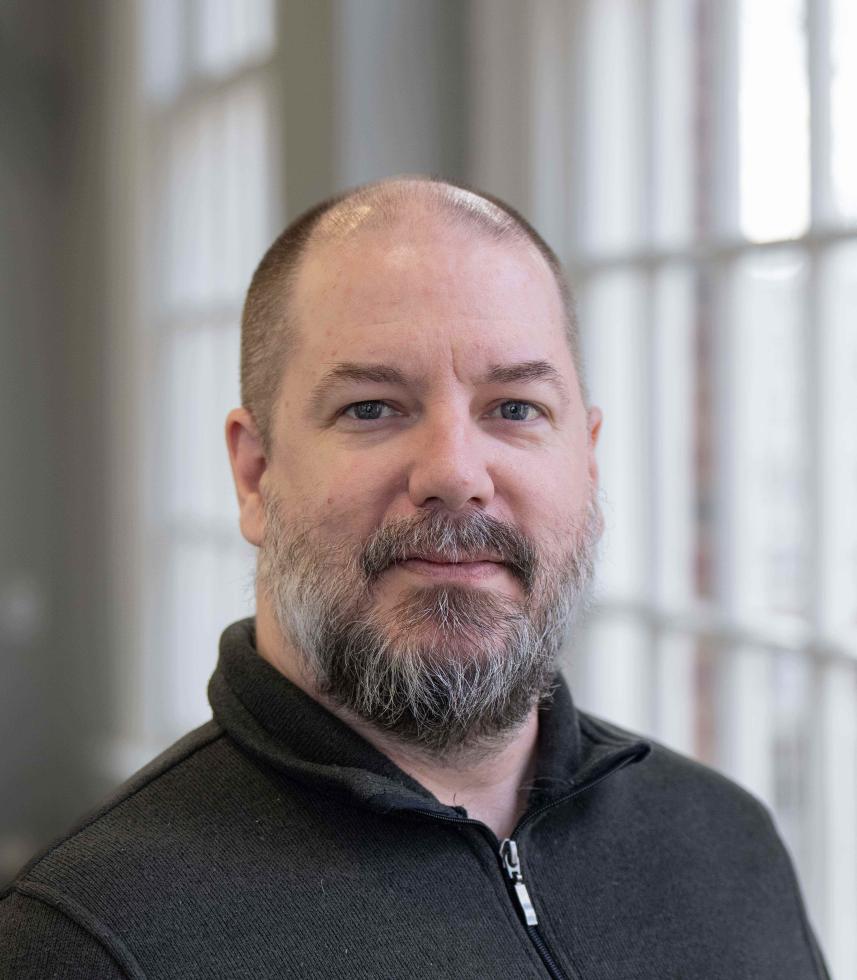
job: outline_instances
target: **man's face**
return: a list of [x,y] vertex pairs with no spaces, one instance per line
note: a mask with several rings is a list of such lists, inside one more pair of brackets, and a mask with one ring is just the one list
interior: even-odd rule
[[273,422],[273,452],[261,484],[266,521],[259,566],[259,581],[284,633],[325,694],[379,727],[437,752],[513,730],[550,685],[557,652],[591,577],[593,554],[600,531],[594,451],[598,415],[586,415],[567,343],[560,300],[548,268],[536,251],[524,243],[500,243],[434,218],[386,230],[358,231],[349,241],[312,246],[299,275],[293,299],[301,341],[287,367]]

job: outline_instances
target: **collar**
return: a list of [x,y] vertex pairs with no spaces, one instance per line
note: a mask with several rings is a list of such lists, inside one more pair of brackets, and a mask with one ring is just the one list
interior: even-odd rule
[[[440,803],[432,794],[318,702],[297,687],[257,653],[254,616],[228,625],[221,637],[217,667],[209,683],[208,694],[215,720],[243,751],[297,781],[320,791],[346,797],[356,804],[384,812],[416,809],[441,815],[456,814],[455,810]],[[550,697],[540,706],[538,753],[535,779],[530,794],[530,811],[581,790],[628,764],[643,760],[652,747],[605,723],[597,723],[576,708],[565,680],[558,674]]]

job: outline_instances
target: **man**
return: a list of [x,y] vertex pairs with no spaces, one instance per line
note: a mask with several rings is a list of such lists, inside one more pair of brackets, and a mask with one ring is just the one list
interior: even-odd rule
[[226,629],[209,691],[214,717],[136,775],[92,818],[25,868],[0,906],[3,976],[82,978],[298,977],[635,978],[817,978],[827,975],[787,855],[764,806],[716,772],[577,710],[557,670],[557,655],[586,598],[601,524],[595,451],[602,416],[585,395],[574,310],[556,257],[518,214],[487,196],[428,179],[397,179],[365,187],[315,208],[284,232],[262,260],[248,292],[242,328],[242,407],[229,413],[226,432],[244,537],[259,548],[256,616]]

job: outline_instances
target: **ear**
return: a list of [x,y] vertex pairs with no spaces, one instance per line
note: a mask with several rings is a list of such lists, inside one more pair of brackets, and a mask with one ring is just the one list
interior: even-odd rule
[[588,435],[587,444],[588,471],[590,480],[593,487],[598,487],[599,471],[595,451],[602,424],[602,413],[599,407],[593,406],[587,410],[587,431]]
[[225,432],[228,452],[240,510],[240,530],[246,540],[257,547],[261,545],[264,528],[264,513],[260,485],[268,464],[260,434],[252,415],[245,407],[231,410],[226,419]]

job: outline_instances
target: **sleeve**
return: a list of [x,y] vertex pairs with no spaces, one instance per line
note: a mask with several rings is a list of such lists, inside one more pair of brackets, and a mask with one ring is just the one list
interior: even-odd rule
[[38,899],[12,892],[0,902],[0,980],[128,980],[127,975],[97,939],[66,915]]

